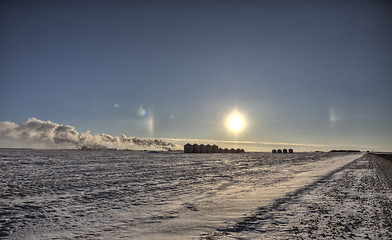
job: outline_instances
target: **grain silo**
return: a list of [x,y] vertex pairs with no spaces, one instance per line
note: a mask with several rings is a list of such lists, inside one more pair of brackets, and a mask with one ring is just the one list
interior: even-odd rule
[[193,153],[200,153],[200,146],[198,144],[194,144],[193,147]]
[[212,144],[212,153],[218,153],[218,146],[214,144],[213,146]]
[[212,153],[212,146],[209,144],[207,144],[206,147],[206,153]]
[[206,146],[203,144],[201,144],[200,147],[200,153],[206,153]]
[[188,143],[184,145],[184,153],[193,153],[193,146],[189,143]]

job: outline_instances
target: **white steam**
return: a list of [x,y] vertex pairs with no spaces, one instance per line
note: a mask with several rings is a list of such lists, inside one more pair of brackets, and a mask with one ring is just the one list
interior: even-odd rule
[[156,139],[148,139],[133,137],[127,137],[126,135],[122,134],[118,136],[112,136],[107,134],[93,135],[90,132],[82,133],[77,132],[73,126],[56,124],[50,121],[44,121],[30,117],[26,122],[19,124],[7,121],[0,121],[0,147],[16,147],[47,148],[79,148],[84,146],[92,148],[105,148],[128,149],[169,149],[176,148],[177,145]]

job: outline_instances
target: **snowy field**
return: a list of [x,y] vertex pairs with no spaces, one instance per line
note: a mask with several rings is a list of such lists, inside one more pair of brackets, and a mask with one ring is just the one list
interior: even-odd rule
[[391,186],[392,161],[381,158],[375,155],[365,155],[341,170],[317,182],[313,185],[288,198],[276,202],[272,205],[260,208],[255,214],[242,219],[235,224],[226,228],[221,229],[210,234],[208,239],[232,240],[283,239],[353,239],[357,240],[376,239],[392,239],[392,190]]
[[[154,153],[134,151],[88,151],[66,150],[0,150],[0,237],[7,239],[193,239],[226,237],[232,239],[253,238],[254,232],[241,232],[242,236],[236,235],[228,229],[247,217],[260,215],[260,209],[272,206],[286,197],[338,170],[362,156],[361,154],[329,153],[263,154],[257,153],[233,154],[196,154]],[[259,223],[254,219],[254,226]]]

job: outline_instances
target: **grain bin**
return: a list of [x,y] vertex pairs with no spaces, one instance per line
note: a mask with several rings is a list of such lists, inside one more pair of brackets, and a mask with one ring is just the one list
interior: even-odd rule
[[218,146],[214,144],[213,146],[212,144],[212,153],[218,153]]
[[189,143],[188,143],[184,145],[184,153],[193,153],[193,145],[192,145]]
[[203,144],[201,144],[200,147],[200,153],[206,153],[206,146]]
[[193,153],[200,153],[200,146],[198,144],[194,144],[193,147]]
[[212,146],[209,144],[207,144],[206,147],[206,153],[212,153]]

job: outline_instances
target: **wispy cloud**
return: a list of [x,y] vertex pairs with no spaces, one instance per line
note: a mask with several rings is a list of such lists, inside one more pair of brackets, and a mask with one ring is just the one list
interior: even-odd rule
[[133,137],[127,137],[126,135],[122,134],[118,136],[113,136],[106,134],[93,135],[89,132],[81,133],[75,130],[75,127],[67,125],[62,125],[48,121],[44,121],[34,118],[29,118],[26,122],[19,124],[13,122],[5,121],[0,122],[0,147],[21,147],[44,148],[78,148],[83,146],[105,148],[130,149],[161,149],[178,148],[175,144],[157,139],[149,139]]

